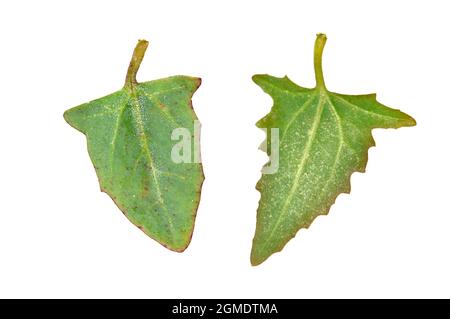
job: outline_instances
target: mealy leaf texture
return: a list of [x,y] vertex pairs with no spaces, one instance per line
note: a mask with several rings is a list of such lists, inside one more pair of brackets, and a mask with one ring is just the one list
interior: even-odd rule
[[327,214],[339,193],[350,193],[350,177],[353,172],[364,172],[368,158],[368,149],[375,145],[371,130],[375,128],[398,128],[404,126],[413,126],[417,123],[412,117],[400,111],[383,105],[376,100],[375,94],[361,95],[344,95],[328,91],[325,85],[322,70],[322,54],[326,39],[325,34],[318,34],[315,45],[314,60],[316,87],[312,89],[300,87],[286,77],[279,78],[268,75],[257,75],[253,77],[254,82],[273,98],[274,103],[270,113],[257,123],[258,128],[279,128],[279,168],[275,174],[263,174],[256,186],[261,194],[257,215],[257,222],[251,255],[251,263],[258,266],[274,253],[283,249],[287,242],[295,236],[299,229],[308,227],[317,216]]

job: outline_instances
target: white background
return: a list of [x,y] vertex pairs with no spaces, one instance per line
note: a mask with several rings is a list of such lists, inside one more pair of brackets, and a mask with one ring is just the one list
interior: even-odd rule
[[[16,1],[0,3],[0,85],[1,89],[0,138],[1,143],[0,174],[0,297],[144,297],[148,298],[247,297],[450,297],[449,122],[450,26],[448,1],[205,1],[147,1]],[[201,76],[204,82],[193,98],[194,107],[202,123],[202,153],[206,178],[192,243],[183,254],[171,252],[147,237],[127,220],[106,194],[100,192],[95,173],[87,153],[84,136],[65,123],[62,116],[66,109],[121,89],[132,50],[140,37],[149,40],[150,46],[137,78],[143,81],[179,74]],[[259,194],[254,188],[267,157],[257,149],[264,136],[253,124],[270,110],[272,100],[250,80],[254,73],[285,74],[302,86],[314,87],[312,56],[315,34],[325,32],[329,38],[324,53],[325,80],[329,89],[340,93],[357,94],[377,92],[379,101],[412,115],[418,122],[417,127],[374,131],[377,147],[370,149],[367,173],[352,175],[352,194],[339,196],[329,215],[319,217],[308,230],[301,230],[282,252],[274,255],[259,267],[250,267],[249,257]]]

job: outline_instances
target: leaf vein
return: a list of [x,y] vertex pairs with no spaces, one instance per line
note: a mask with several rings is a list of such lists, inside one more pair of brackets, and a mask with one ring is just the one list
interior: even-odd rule
[[141,146],[144,150],[144,151],[147,156],[150,165],[150,169],[152,174],[152,177],[155,183],[156,192],[157,196],[162,208],[166,211],[167,218],[169,226],[172,235],[173,237],[174,232],[174,228],[172,219],[167,209],[164,205],[164,201],[162,196],[159,183],[156,172],[157,170],[155,166],[148,142],[148,138],[146,134],[142,117],[142,111],[137,96],[133,94],[134,106],[134,113],[135,119],[137,126],[138,133],[141,142]]
[[355,109],[368,115],[373,116],[384,118],[388,118],[398,120],[398,118],[391,116],[383,114],[379,114],[365,109],[360,107],[357,105],[348,101],[345,99],[335,94],[333,94],[333,98],[334,97],[348,105]]
[[120,125],[120,123],[123,117],[123,115],[129,100],[129,96],[125,99],[125,103],[124,103],[120,106],[119,111],[115,124],[111,141],[111,147],[109,159],[109,168],[110,176],[112,179],[112,175],[114,171],[114,157],[116,148],[116,144],[117,136]]
[[[176,127],[181,127],[181,123],[180,125],[175,119],[170,112],[166,111],[155,105],[155,108],[159,110],[160,112],[169,122]],[[143,90],[144,95],[152,102],[153,102],[152,100],[153,98],[157,99],[157,101],[161,101],[157,98],[155,97],[157,96],[156,94],[152,95],[147,93],[144,91]]]
[[317,132],[324,107],[324,101],[321,94],[319,100],[317,109],[307,143],[304,150],[303,155],[297,168],[294,178],[294,182],[283,205],[279,215],[271,232],[266,238],[264,246],[265,248],[269,242],[270,242],[286,213],[293,196],[297,190],[300,185],[301,178],[300,178],[310,154],[310,150],[311,148]]
[[310,98],[303,103],[289,121],[286,126],[284,130],[283,135],[280,140],[280,142],[279,144],[281,145],[286,135],[287,131],[288,131],[292,124],[297,118],[312,102],[316,96],[317,95],[312,95]]

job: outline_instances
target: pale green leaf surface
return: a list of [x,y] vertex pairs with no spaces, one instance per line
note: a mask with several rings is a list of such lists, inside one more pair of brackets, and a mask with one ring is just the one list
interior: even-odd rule
[[257,224],[252,248],[251,259],[252,265],[258,265],[274,253],[279,251],[295,236],[299,229],[308,227],[317,216],[327,214],[339,193],[350,193],[350,177],[353,172],[364,172],[368,158],[368,149],[375,144],[371,132],[373,128],[396,128],[415,125],[415,120],[401,111],[387,107],[376,101],[376,94],[364,95],[346,95],[329,92],[326,88],[323,79],[321,61],[322,52],[326,39],[325,35],[319,34],[316,41],[315,56],[315,65],[317,85],[313,90],[300,87],[286,77],[279,78],[268,75],[257,75],[253,77],[254,82],[273,98],[274,103],[270,113],[256,124],[261,128],[279,128],[279,170],[274,174],[264,174],[256,186],[261,194],[257,215]]
[[132,223],[136,225],[149,236],[173,251],[183,251],[188,245],[192,236],[197,208],[199,203],[201,187],[204,178],[201,163],[174,163],[171,158],[171,150],[176,141],[171,140],[172,131],[176,128],[187,128],[193,135],[194,129],[194,122],[197,118],[191,106],[191,98],[201,83],[200,79],[184,76],[177,76],[141,83],[136,82],[135,75],[148,43],[140,41],[131,62],[126,84],[123,89],[112,94],[68,110],[64,113],[64,117],[69,124],[86,135],[89,154],[94,165],[102,191],[107,193]]

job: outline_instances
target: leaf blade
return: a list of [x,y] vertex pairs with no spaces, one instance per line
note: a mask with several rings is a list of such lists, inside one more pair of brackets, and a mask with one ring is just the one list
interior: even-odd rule
[[[185,76],[177,76],[141,83],[135,82],[135,74],[127,75],[127,83],[123,89],[112,94],[68,110],[64,114],[65,121],[86,135],[88,150],[99,180],[101,190],[109,195],[128,219],[150,237],[173,251],[183,252],[189,244],[192,236],[204,176],[201,163],[174,163],[171,157],[171,150],[174,143],[170,137],[174,129],[182,127],[194,134],[195,124],[198,120],[192,107],[191,97],[201,84],[201,79]],[[137,72],[136,61],[133,61],[133,71]]]
[[[252,265],[259,265],[276,252],[281,251],[300,229],[307,228],[317,216],[327,214],[339,193],[350,193],[350,177],[353,172],[364,172],[367,163],[368,149],[375,144],[371,132],[373,128],[393,128],[416,125],[415,120],[403,112],[389,108],[376,101],[375,95],[352,96],[329,92],[326,88],[322,76],[316,76],[320,81],[315,89],[302,88],[291,82],[287,77],[279,78],[267,75],[255,75],[252,80],[272,97],[274,103],[269,114],[256,123],[259,128],[279,128],[280,134],[279,151],[280,155],[278,172],[271,175],[263,175],[256,185],[261,194],[257,215],[257,223],[252,247],[251,260]],[[314,63],[322,63],[316,58]],[[315,70],[322,71],[321,66]]]

